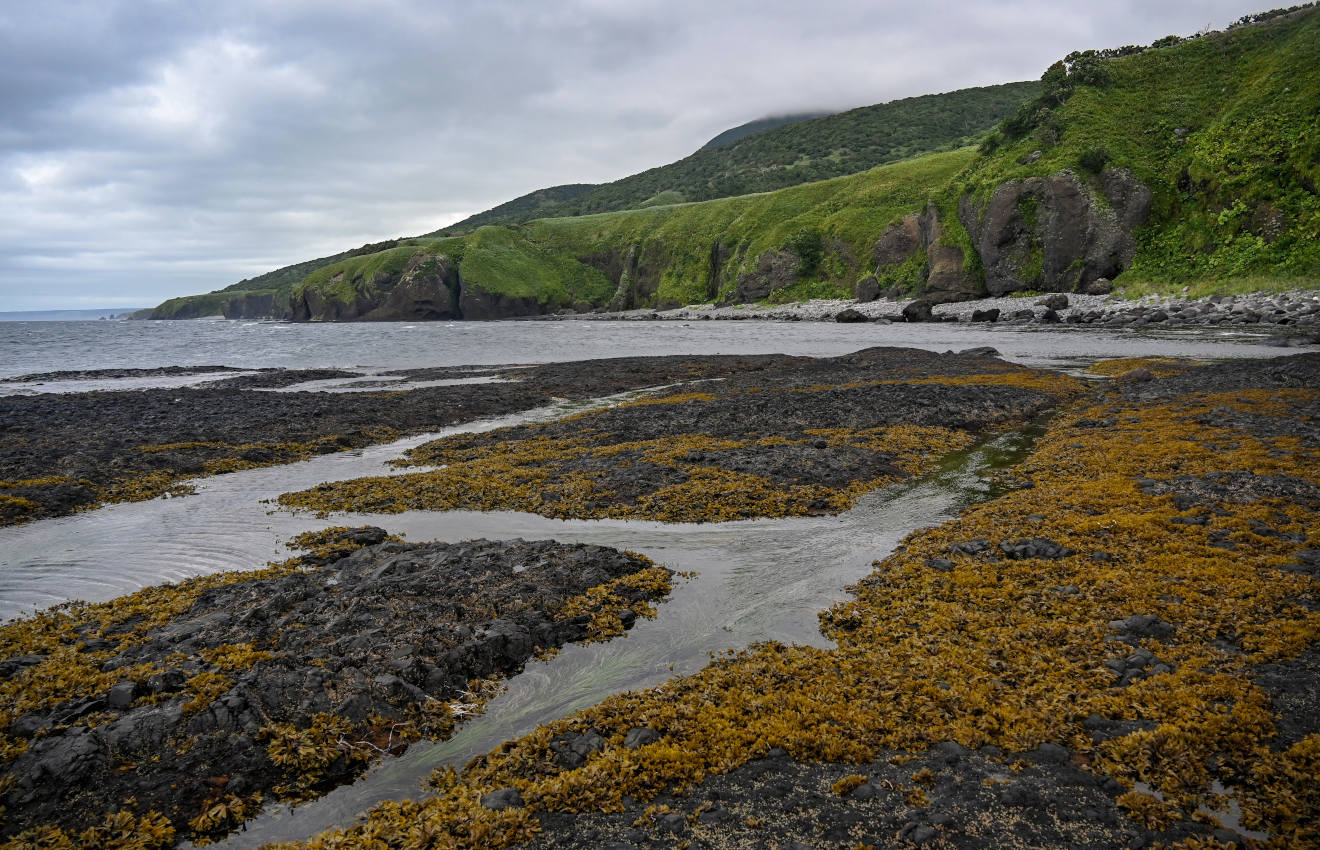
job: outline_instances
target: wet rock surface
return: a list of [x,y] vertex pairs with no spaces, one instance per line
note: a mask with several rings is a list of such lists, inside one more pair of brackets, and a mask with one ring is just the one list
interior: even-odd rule
[[[218,585],[203,591],[187,609],[143,634],[130,635],[133,619],[99,630],[75,628],[60,668],[81,663],[118,679],[108,690],[27,711],[9,722],[5,734],[26,743],[26,751],[6,767],[8,815],[0,836],[46,825],[79,832],[133,801],[134,812],[163,812],[184,835],[192,821],[220,803],[253,814],[259,806],[252,795],[295,798],[324,791],[356,776],[373,758],[420,736],[442,737],[464,713],[478,710],[482,695],[469,692],[473,681],[513,673],[537,652],[592,636],[594,615],[618,615],[625,626],[636,618],[633,608],[657,597],[668,585],[668,572],[643,558],[600,546],[526,541],[407,544],[387,539],[382,529],[346,530],[283,575]],[[6,674],[31,679],[26,694],[41,693],[40,679],[53,675],[45,657],[7,659]],[[569,609],[589,589],[604,586],[614,590],[600,605]],[[236,816],[191,826],[198,834],[227,831],[244,818]]]
[[70,370],[27,374],[0,379],[0,383],[17,383],[99,379],[192,375],[244,371],[237,367],[214,365],[216,366],[175,366],[148,368],[115,368],[80,370]]
[[671,521],[705,521],[838,512],[862,491],[904,479],[988,432],[1026,423],[1081,389],[1072,379],[1010,365],[986,351],[943,355],[913,349],[875,348],[836,358],[797,358],[774,371],[731,375],[723,381],[695,383],[634,402],[553,422],[450,437],[413,449],[407,456],[412,465],[437,467],[435,471],[330,483],[280,497],[281,504],[295,508],[391,512],[406,509],[524,510],[559,517],[646,517]]
[[681,796],[663,795],[618,813],[573,815],[552,813],[540,814],[542,833],[526,846],[532,850],[606,848],[672,848],[677,834],[695,849],[724,850],[795,849],[920,847],[995,850],[1005,847],[1040,848],[1133,848],[1192,835],[1209,835],[1210,827],[1186,827],[1165,833],[1141,828],[1115,802],[1123,786],[1073,766],[1068,749],[1051,744],[1022,758],[1002,756],[992,746],[976,752],[947,741],[922,754],[880,759],[854,766],[802,763],[782,753],[756,760],[728,774],[708,778]]
[[158,389],[0,397],[0,525],[65,514],[103,502],[151,498],[170,491],[180,479],[299,460],[474,420],[544,406],[558,399],[583,399],[684,380],[724,377],[744,372],[761,373],[805,359],[770,355],[631,358],[552,364],[506,370],[512,381],[372,393],[268,392],[256,391],[343,373],[336,370],[273,370],[236,379],[223,387]]

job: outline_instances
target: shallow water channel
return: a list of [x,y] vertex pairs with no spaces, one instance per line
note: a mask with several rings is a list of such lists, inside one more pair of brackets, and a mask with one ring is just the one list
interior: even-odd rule
[[[680,584],[654,620],[640,621],[624,636],[607,643],[566,647],[555,659],[529,663],[477,717],[464,724],[450,740],[436,744],[415,744],[400,758],[386,758],[357,783],[339,789],[317,801],[295,807],[274,806],[219,848],[254,847],[269,841],[305,838],[329,827],[345,825],[376,802],[424,795],[421,783],[437,766],[460,765],[537,726],[622,691],[655,685],[676,674],[696,672],[716,653],[764,640],[828,646],[818,629],[817,612],[847,597],[845,587],[869,573],[873,560],[887,555],[904,536],[916,528],[944,521],[990,492],[983,474],[1023,456],[1037,431],[1031,428],[1008,434],[948,459],[939,469],[919,479],[865,496],[853,509],[839,516],[694,525],[625,521],[560,521],[519,513],[413,512],[387,517],[383,525],[411,539],[550,537],[566,542],[589,542],[636,550],[676,570],[697,573]],[[350,515],[338,519],[354,523],[367,518]]]
[[[818,629],[817,612],[848,596],[845,587],[861,578],[911,530],[943,521],[989,493],[983,474],[1026,453],[1036,431],[1030,427],[950,457],[931,474],[863,497],[852,510],[838,516],[700,524],[668,524],[630,520],[559,520],[512,512],[411,512],[395,515],[338,514],[326,519],[272,510],[276,495],[325,481],[392,472],[386,463],[434,434],[278,467],[245,471],[199,480],[196,495],[120,505],[4,530],[0,561],[0,617],[9,618],[71,599],[106,600],[149,585],[227,569],[251,569],[292,554],[281,544],[300,532],[331,525],[377,524],[412,541],[523,538],[595,543],[638,551],[673,569],[696,574],[679,582],[655,620],[640,621],[624,636],[603,644],[566,647],[555,659],[531,663],[447,742],[414,744],[402,757],[387,757],[358,782],[300,807],[274,806],[220,848],[254,847],[269,841],[305,838],[329,827],[349,824],[375,802],[424,795],[421,783],[436,766],[463,763],[536,726],[624,690],[646,687],[701,668],[712,654],[764,640],[826,645]],[[589,405],[567,404],[470,424],[443,433],[480,430],[557,417]]]

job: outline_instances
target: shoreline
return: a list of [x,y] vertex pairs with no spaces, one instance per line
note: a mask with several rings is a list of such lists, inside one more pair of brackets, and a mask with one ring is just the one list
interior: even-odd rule
[[[960,847],[1028,840],[1051,847],[1082,830],[1097,848],[1280,835],[1309,840],[1320,826],[1320,798],[1290,782],[1320,749],[1317,584],[1320,561],[1320,354],[1201,366],[1165,359],[1106,361],[1091,371],[1112,379],[1089,387],[1058,372],[1020,367],[976,351],[941,355],[913,349],[872,349],[840,357],[647,358],[596,366],[596,374],[627,384],[661,376],[694,384],[556,423],[437,440],[412,459],[442,469],[364,502],[305,506],[390,512],[395,497],[421,498],[400,507],[529,510],[549,516],[620,516],[691,521],[838,512],[854,492],[930,468],[971,436],[1059,410],[1027,458],[997,477],[990,499],[909,537],[820,621],[835,649],[760,643],[650,691],[622,694],[547,725],[435,781],[429,801],[380,804],[347,840],[400,840],[421,821],[465,847],[637,847],[752,848],[771,840],[834,848],[874,842]],[[81,829],[76,802],[43,802],[55,822],[36,811],[41,778],[109,770],[148,777],[128,826],[151,847],[172,846],[176,834],[223,834],[256,811],[258,784],[228,784],[267,754],[305,794],[351,775],[363,759],[334,743],[340,721],[308,716],[290,729],[270,706],[326,691],[321,708],[419,702],[439,664],[410,626],[362,642],[382,671],[346,670],[343,690],[320,668],[322,629],[347,646],[359,635],[322,604],[341,587],[372,586],[382,611],[426,544],[389,549],[380,530],[361,554],[316,549],[293,573],[198,581],[176,601],[160,586],[132,598],[167,602],[141,623],[130,606],[72,606],[92,619],[67,623],[54,611],[6,625],[5,672],[23,700],[0,732],[15,779],[0,787],[15,821]],[[172,797],[153,785],[171,763],[102,760],[104,746],[155,750],[175,729],[247,737],[249,746],[201,748],[224,783],[189,790],[187,811],[153,811]],[[620,634],[646,601],[581,585],[583,625]],[[1233,787],[1244,818],[1210,823],[1193,812],[1216,801],[1201,776]],[[389,750],[388,727],[367,716],[360,743]],[[1195,765],[1197,782],[1165,776],[1164,752]],[[510,647],[508,632],[491,627],[477,652]],[[1286,817],[1267,803],[1280,793],[1304,801]],[[281,382],[273,375],[235,378],[234,387]],[[498,569],[521,574],[527,557],[517,553]],[[581,376],[582,363],[554,366],[554,374]],[[169,681],[171,652],[190,657]],[[306,765],[291,752],[312,738]],[[1224,698],[1231,703],[1231,726],[1220,722]],[[1043,805],[1068,816],[1032,815]]]
[[[1155,325],[1168,327],[1229,326],[1281,334],[1320,332],[1320,290],[1293,290],[1282,292],[1185,298],[1176,296],[1144,296],[1133,301],[1114,295],[1043,293],[1027,296],[1004,296],[929,305],[931,319],[907,319],[904,314],[915,305],[930,303],[923,299],[857,301],[845,299],[817,300],[780,305],[758,304],[723,306],[704,304],[662,310],[642,309],[613,313],[592,313],[545,316],[539,319],[644,321],[739,320],[771,321],[876,322],[928,321],[1016,325],[1031,324],[1122,328]],[[1308,344],[1320,344],[1319,334]]]

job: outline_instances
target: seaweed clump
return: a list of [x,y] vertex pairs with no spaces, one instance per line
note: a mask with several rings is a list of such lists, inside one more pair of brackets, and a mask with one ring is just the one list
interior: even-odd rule
[[[1054,419],[1020,473],[1034,485],[971,508],[955,520],[913,534],[856,587],[856,598],[822,613],[822,630],[838,644],[832,649],[765,643],[717,658],[705,669],[646,691],[621,694],[534,732],[435,780],[434,801],[382,804],[354,827],[283,847],[411,846],[411,830],[424,827],[440,847],[500,847],[521,841],[554,813],[622,811],[666,792],[677,794],[775,753],[801,761],[865,765],[888,753],[920,753],[935,745],[982,751],[1015,773],[1028,765],[1017,754],[1034,753],[1113,782],[1112,800],[1144,834],[1183,849],[1227,846],[1217,812],[1240,806],[1239,829],[1267,835],[1258,845],[1284,849],[1320,843],[1320,731],[1280,738],[1278,728],[1297,725],[1254,675],[1263,664],[1279,670],[1320,641],[1320,589],[1305,565],[1320,546],[1320,504],[1307,495],[1320,481],[1320,356],[1195,369],[1144,384],[1139,398],[1119,384]],[[1227,501],[1210,489],[1179,505],[1173,492],[1156,493],[1147,482],[1189,476],[1211,481],[1227,470],[1268,477],[1276,484]],[[564,742],[590,735],[602,742],[576,764],[555,759]],[[480,805],[483,794],[516,788],[518,805],[496,809]],[[924,807],[940,791],[914,774],[913,806]],[[862,786],[848,778],[834,793],[854,793]],[[1295,481],[1295,496],[1275,485]]]

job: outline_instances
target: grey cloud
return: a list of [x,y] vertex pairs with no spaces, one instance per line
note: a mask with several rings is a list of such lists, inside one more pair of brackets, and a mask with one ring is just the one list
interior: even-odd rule
[[190,4],[161,0],[48,2],[0,10],[0,295],[0,309],[157,302],[171,295],[210,290],[285,264],[384,238],[426,231],[544,185],[608,180],[679,158],[725,128],[763,115],[805,108],[843,108],[912,95],[1039,76],[1049,62],[1072,49],[1150,41],[1169,32],[1189,33],[1210,22],[1221,27],[1247,10],[1223,1],[1162,3],[1002,2],[895,2],[752,0],[602,0],[373,3],[277,0]]

